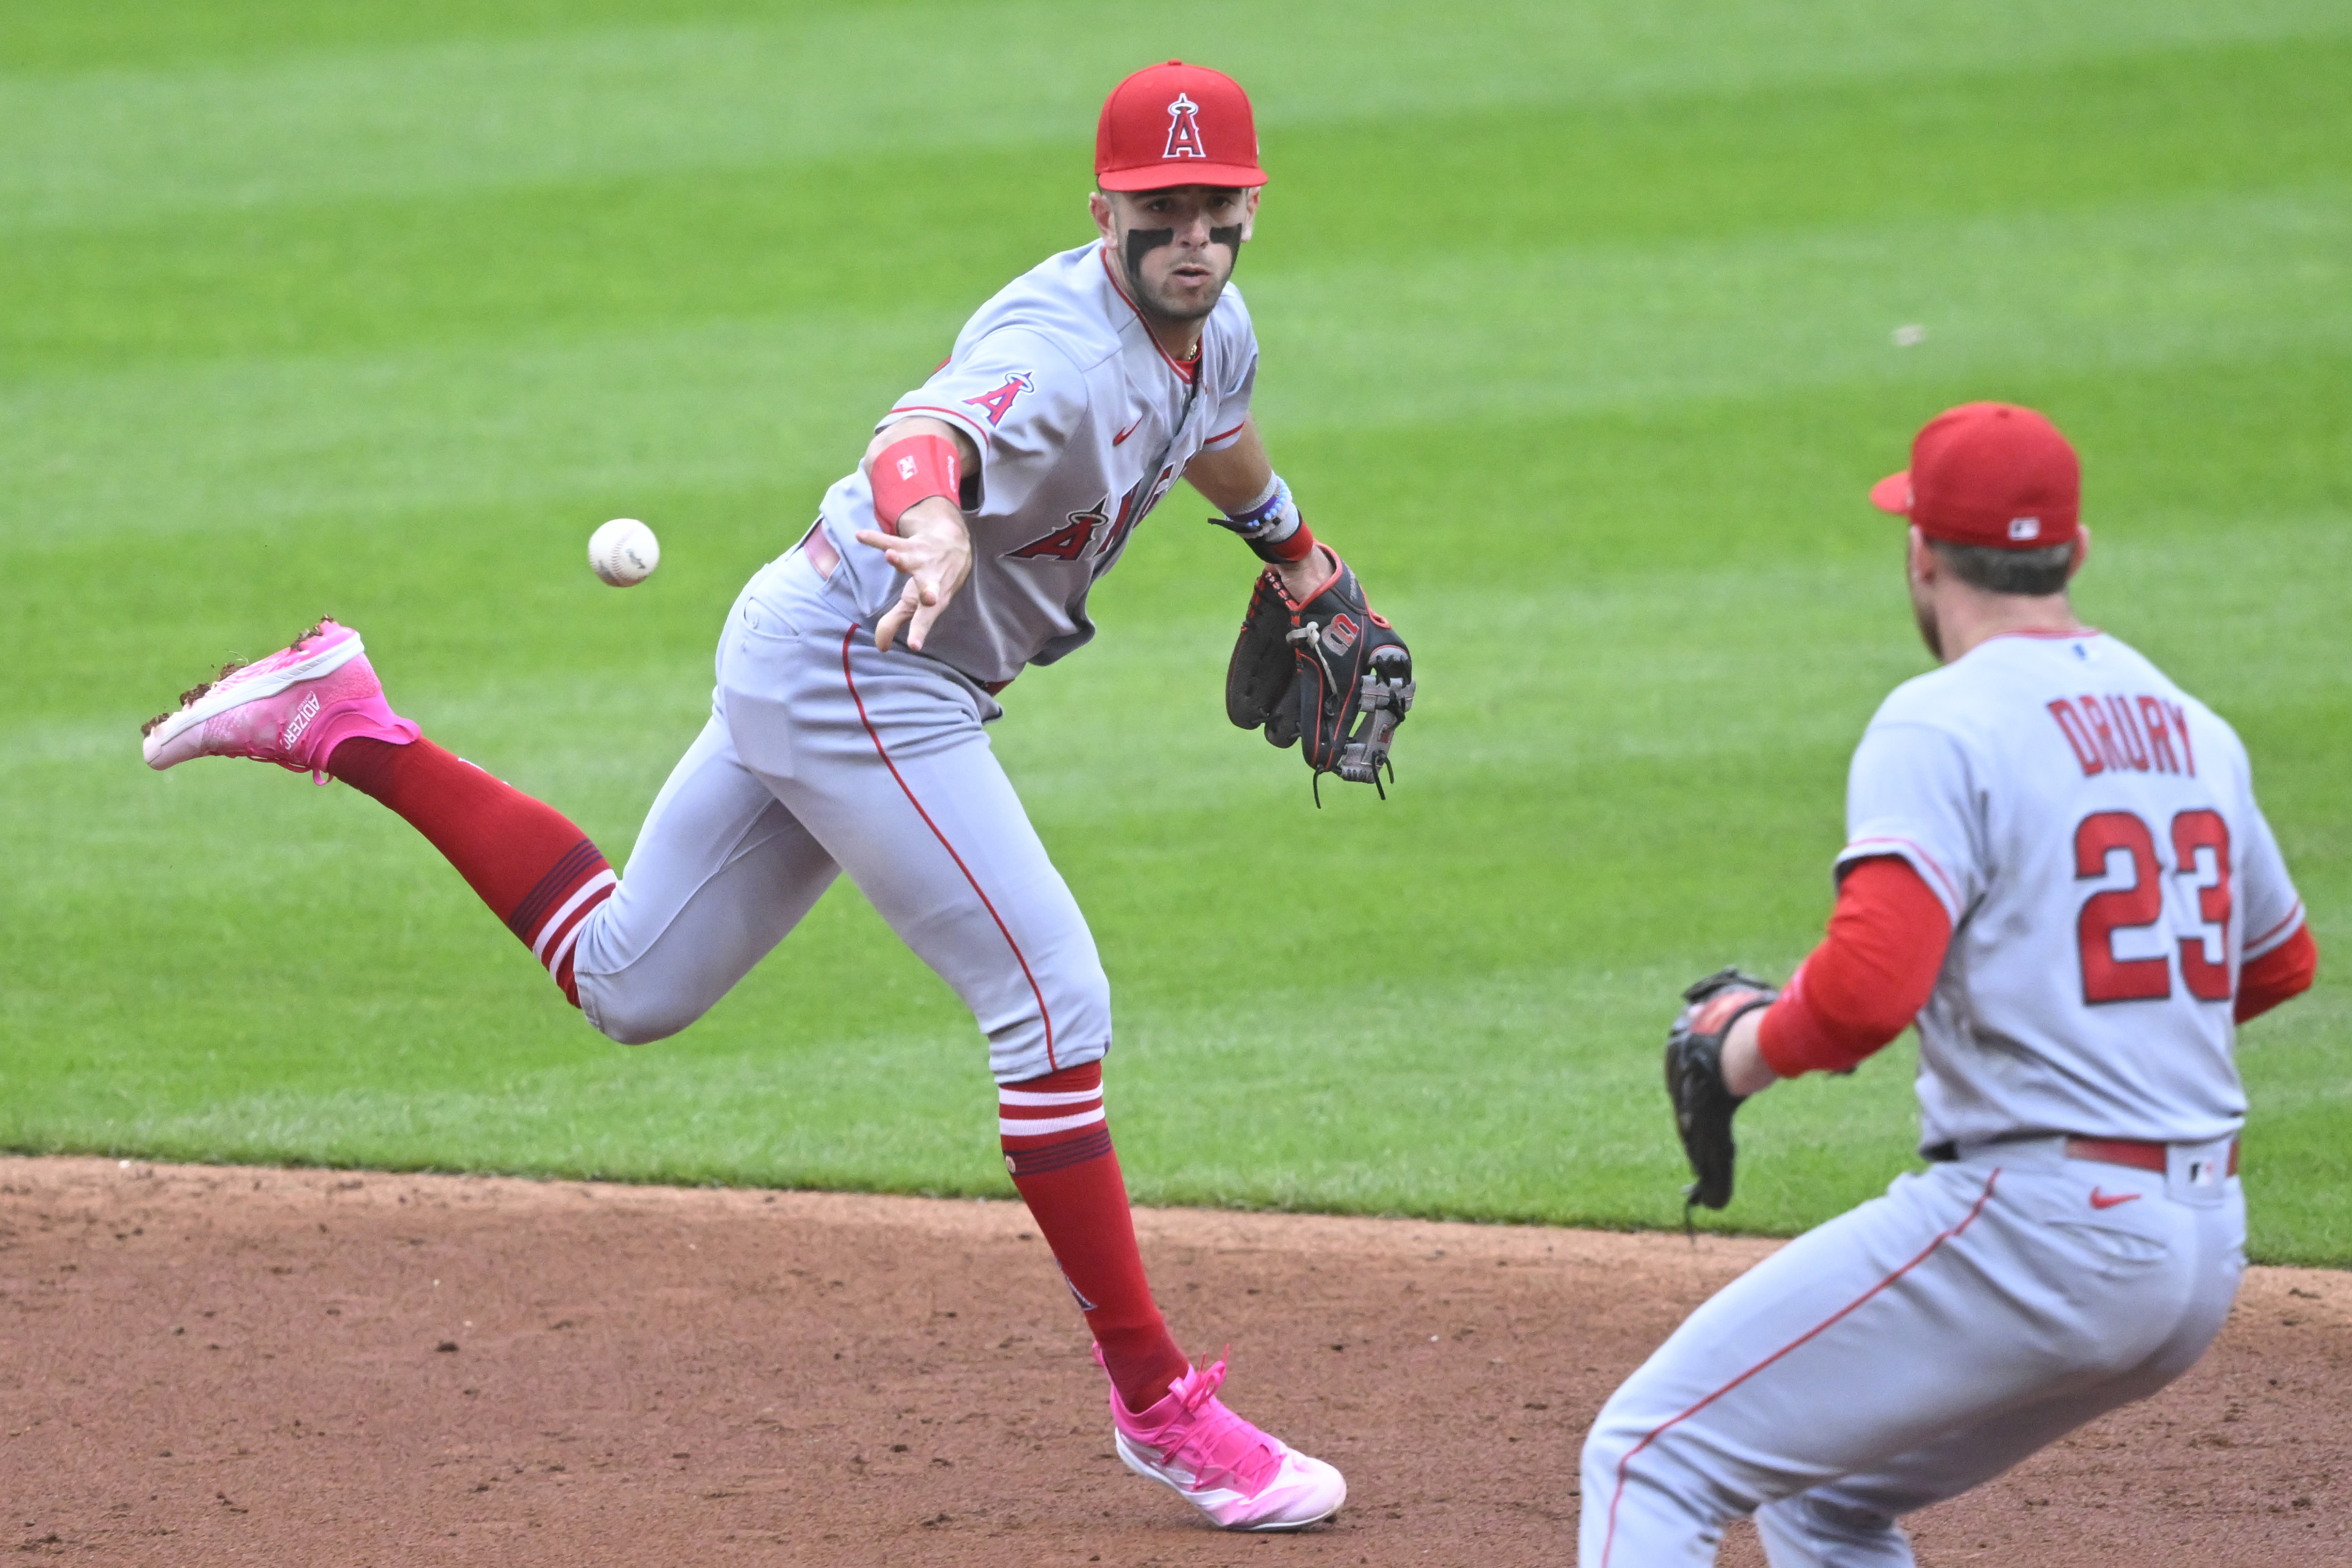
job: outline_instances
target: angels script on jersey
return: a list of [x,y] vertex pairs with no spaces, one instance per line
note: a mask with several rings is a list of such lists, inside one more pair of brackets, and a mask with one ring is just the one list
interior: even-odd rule
[[1156,477],[1139,482],[1121,497],[1116,520],[1110,518],[1108,510],[1109,498],[1107,495],[1086,510],[1066,514],[1067,525],[1006,552],[1006,559],[1030,560],[1043,559],[1073,561],[1084,557],[1101,528],[1100,541],[1093,552],[1097,559],[1115,555],[1134,526],[1160,502],[1176,475],[1172,466],[1161,468]]
[[2196,776],[2196,767],[2185,711],[2180,705],[2146,695],[2085,695],[2071,699],[2058,697],[2046,705],[2086,778],[2110,771],[2158,772]]

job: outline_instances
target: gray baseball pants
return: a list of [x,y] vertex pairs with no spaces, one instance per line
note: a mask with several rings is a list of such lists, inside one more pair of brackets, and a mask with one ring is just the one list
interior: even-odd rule
[[2172,1146],[2168,1174],[2064,1157],[2061,1138],[1987,1146],[1895,1182],[1887,1193],[1794,1240],[1702,1305],[1603,1406],[1582,1451],[1580,1563],[1586,1568],[1699,1568],[1713,1562],[1726,1523],[1752,1513],[1773,1568],[1903,1568],[1915,1561],[1898,1517],[1973,1488],[2099,1414],[2154,1393],[2192,1365],[2221,1328],[2243,1272],[2244,1208],[2239,1180],[2227,1175],[2228,1144]]
[[661,1039],[696,1020],[792,930],[839,873],[845,873],[891,927],[967,1003],[989,1041],[991,1068],[998,1082],[1015,1082],[1102,1057],[1111,1040],[1108,985],[1089,929],[994,757],[982,725],[1002,714],[990,695],[945,665],[898,650],[881,653],[853,608],[796,549],[755,575],[730,611],[719,646],[712,716],[654,801],[614,895],[593,912],[579,936],[574,966],[582,1012],[602,1033],[627,1044]]

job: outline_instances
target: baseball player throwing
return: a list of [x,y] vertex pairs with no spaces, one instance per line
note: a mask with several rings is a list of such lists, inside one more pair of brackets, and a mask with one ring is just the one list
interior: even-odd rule
[[786,935],[843,872],[971,1008],[989,1043],[1005,1162],[1084,1313],[1108,1376],[1118,1452],[1228,1529],[1284,1530],[1328,1518],[1345,1499],[1342,1477],[1238,1417],[1217,1398],[1225,1364],[1194,1368],[1169,1335],[1145,1280],[1103,1108],[1100,1062],[1112,1041],[1108,985],[1089,930],[993,757],[983,727],[1002,714],[995,696],[1028,665],[1055,661],[1092,638],[1087,596],[1180,476],[1192,483],[1266,564],[1226,685],[1231,715],[1278,742],[1297,741],[1315,771],[1376,782],[1412,686],[1404,644],[1364,603],[1352,574],[1307,528],[1248,417],[1258,353],[1248,314],[1228,280],[1265,184],[1247,97],[1219,72],[1171,62],[1132,75],[1111,93],[1099,120],[1092,212],[1099,240],[1047,259],[981,308],[936,372],[887,412],[860,466],[833,486],[802,541],[751,579],[730,612],[719,645],[712,716],[655,800],[622,879],[564,817],[434,746],[388,706],[354,631],[324,622],[287,650],[194,691],[149,729],[144,755],[159,769],[201,756],[248,757],[344,780],[403,815],[446,855],[597,1029],[620,1042],[653,1041],[692,1023]]
[[1977,1485],[2098,1414],[2155,1392],[2192,1365],[2222,1325],[2244,1265],[2237,1143],[2246,1103],[2232,1061],[2234,1026],[2309,987],[2316,951],[2231,728],[2136,652],[2074,618],[2065,585],[2086,557],[2074,451],[2045,418],[2022,407],[1979,402],[1945,412],[1918,434],[1909,467],[1873,489],[1874,502],[1909,519],[1908,582],[1921,633],[1943,667],[1898,687],[1869,725],[1853,761],[1838,895],[1827,936],[1780,993],[1729,970],[1694,986],[1668,1042],[1668,1076],[1701,1203],[1720,1207],[1731,1192],[1730,1115],[1743,1097],[1808,1071],[1846,1071],[1917,1021],[1925,1171],[1790,1244],[1697,1310],[1606,1403],[1583,1448],[1580,1561],[1589,1568],[1710,1563],[1726,1521],[1752,1513],[1775,1568],[1878,1568],[1914,1561],[1899,1517]]

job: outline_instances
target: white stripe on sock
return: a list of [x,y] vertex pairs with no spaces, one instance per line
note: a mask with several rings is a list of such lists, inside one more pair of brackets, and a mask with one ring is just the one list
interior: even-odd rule
[[1103,1096],[1100,1089],[1074,1092],[1035,1092],[1000,1087],[1000,1104],[1024,1106],[1050,1106],[1085,1104],[1099,1100]]
[[608,868],[598,873],[583,884],[534,936],[532,953],[552,970],[555,960],[542,956],[549,940],[569,915],[599,889],[618,883],[617,875]]
[[573,948],[584,920],[574,925],[557,944],[545,962],[545,966],[551,977],[556,974],[563,958]]
[[1000,1119],[1000,1134],[1005,1136],[1030,1136],[1066,1131],[1107,1121],[1106,1113],[1101,1108],[1076,1115],[1030,1120]]

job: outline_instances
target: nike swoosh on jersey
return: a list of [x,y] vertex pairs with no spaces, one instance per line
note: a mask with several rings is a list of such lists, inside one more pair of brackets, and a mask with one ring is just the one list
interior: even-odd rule
[[1136,421],[1124,430],[1116,434],[1111,444],[1115,446],[1123,444],[1148,417],[1148,413],[1139,415]]
[[2092,1207],[2098,1210],[2105,1210],[2139,1198],[2144,1195],[2136,1192],[2117,1195],[2105,1195],[2095,1186],[2088,1199]]

